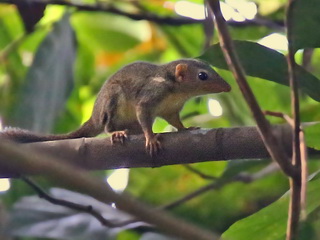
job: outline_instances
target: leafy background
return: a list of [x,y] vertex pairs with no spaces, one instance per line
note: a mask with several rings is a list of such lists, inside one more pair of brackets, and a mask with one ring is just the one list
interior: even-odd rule
[[[150,21],[136,21],[126,17],[104,12],[73,11],[62,6],[47,6],[43,17],[35,27],[25,18],[23,22],[21,16],[14,5],[4,4],[0,2],[0,114],[3,125],[18,126],[40,132],[66,132],[75,129],[90,116],[95,97],[102,83],[123,65],[139,60],[162,63],[185,57],[200,57],[211,62],[219,73],[232,85],[233,91],[227,94],[207,96],[190,100],[181,113],[184,123],[188,126],[200,126],[206,128],[241,126],[254,124],[248,109],[231,74],[227,71],[214,34],[212,47],[204,49],[207,32],[201,24],[194,24],[179,26],[157,24]],[[226,239],[284,239],[288,197],[288,181],[279,171],[250,183],[232,182],[216,190],[209,191],[170,210],[173,214],[203,227],[223,234]],[[5,229],[20,239],[109,239],[126,240],[171,239],[166,236],[152,232],[144,224],[116,229],[103,229],[96,220],[88,216],[49,204],[31,195],[35,193],[19,180],[12,180],[10,190],[1,194],[1,215],[13,217]],[[286,80],[286,64],[284,56],[287,52],[269,49],[255,43],[272,33],[284,34],[285,0],[256,0],[259,19],[277,25],[263,24],[231,24],[230,29],[248,76],[248,80],[262,108],[290,114],[290,95]],[[240,172],[254,173],[269,165],[268,161],[248,161],[242,160],[235,163],[217,162],[194,164],[195,169],[218,179],[214,180],[205,179],[181,166],[170,166],[157,169],[131,169],[126,190],[144,202],[157,206],[173,201],[214,181],[230,179]],[[294,49],[319,47],[320,41],[317,29],[320,23],[318,13],[320,9],[319,0],[307,1],[297,1],[297,6],[291,17],[294,28],[292,32],[296,38]],[[317,67],[320,63],[320,51],[314,48],[308,71],[301,67],[298,72],[301,89],[301,118],[303,122],[319,121],[320,72]],[[308,217],[301,232],[301,239],[319,239],[319,186],[317,174],[312,174],[308,194]],[[177,16],[172,9],[163,5],[172,6],[176,1],[161,1],[140,1],[141,6],[145,11],[164,16]],[[66,199],[80,199],[91,205],[97,204],[106,217],[114,218],[115,213],[108,208],[75,193],[54,189],[50,192]],[[319,149],[320,124],[306,129],[308,146]],[[223,107],[223,115],[217,118],[209,114],[209,99],[218,100]],[[153,130],[160,132],[173,130],[164,120],[157,119]],[[312,156],[309,167],[310,174],[316,172],[320,166],[318,158]],[[136,9],[130,2],[116,1],[115,6],[124,10]],[[37,182],[47,189],[55,186],[49,182],[37,177]],[[296,55],[297,62],[303,64],[304,52],[300,49]],[[95,174],[103,178],[110,175],[112,171],[101,171]],[[271,123],[282,123],[282,119],[270,118]],[[117,213],[119,220],[128,217]],[[7,217],[1,217],[0,223],[4,222]],[[23,36],[26,30],[30,32],[27,36]],[[200,0],[189,1],[201,4]],[[70,224],[71,219],[78,224]],[[82,1],[89,4],[94,1]]]

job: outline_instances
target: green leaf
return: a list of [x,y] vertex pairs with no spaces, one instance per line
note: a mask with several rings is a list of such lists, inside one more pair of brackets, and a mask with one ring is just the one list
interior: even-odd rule
[[126,18],[116,16],[108,15],[104,13],[90,13],[82,12],[73,15],[72,19],[72,23],[76,31],[80,41],[87,44],[91,48],[96,51],[101,51],[120,52],[127,51],[133,48],[140,43],[148,39],[148,32],[149,28],[146,22],[133,22]]
[[[285,57],[283,54],[254,42],[242,41],[234,41],[234,43],[238,56],[247,75],[269,80],[284,85],[288,85],[287,62]],[[316,101],[320,102],[320,80],[298,65],[297,70],[297,76],[301,89]],[[215,44],[208,49],[204,54],[199,57],[200,58],[207,61],[215,67],[224,69],[228,69],[219,44]]]
[[[222,238],[230,240],[246,240],[250,239],[269,240],[279,240],[284,238],[286,231],[287,214],[289,202],[289,194],[285,194],[285,195],[267,207],[252,215],[237,222],[230,227],[227,231],[223,233]],[[318,213],[319,212],[320,204],[319,200],[320,196],[320,179],[314,179],[308,183],[307,198],[307,211],[308,217]],[[313,225],[312,219],[308,219],[310,224]],[[314,239],[320,239],[318,238],[311,238]]]
[[320,13],[319,15],[320,7],[320,0],[310,0],[306,1],[302,0],[295,0],[290,6],[288,12],[288,17],[287,21],[288,21],[289,41],[292,45],[295,51],[299,49],[306,48],[315,48],[320,47],[320,31],[316,31],[319,27],[320,23]]
[[69,22],[69,14],[66,14],[54,27],[41,44],[38,49],[34,61],[27,74],[25,81],[25,85],[22,90],[22,98],[18,107],[17,118],[17,124],[22,127],[41,132],[47,132],[52,129],[55,119],[61,111],[73,87],[73,66],[75,58],[76,48],[74,33]]
[[[17,23],[19,19],[18,20],[17,14],[12,13],[9,7],[3,7],[2,11],[7,13],[0,16],[0,55],[3,56],[7,50],[11,48],[7,57],[5,61],[0,62],[0,109],[2,117],[7,119],[5,120],[10,123],[12,110],[16,108],[13,106],[18,94],[17,89],[20,86],[21,80],[25,75],[26,69],[22,62],[22,59],[17,50],[11,47],[19,40],[19,34],[21,37],[22,31]],[[15,31],[11,30],[12,26],[15,26]]]
[[311,147],[315,149],[320,150],[320,123],[315,125],[314,125],[304,128],[306,139],[306,143],[308,147]]

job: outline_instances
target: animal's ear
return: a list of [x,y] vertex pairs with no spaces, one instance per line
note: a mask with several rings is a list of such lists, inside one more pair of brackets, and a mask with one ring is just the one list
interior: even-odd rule
[[175,69],[175,77],[178,82],[183,82],[185,79],[185,77],[187,73],[187,68],[188,68],[187,64],[178,64]]

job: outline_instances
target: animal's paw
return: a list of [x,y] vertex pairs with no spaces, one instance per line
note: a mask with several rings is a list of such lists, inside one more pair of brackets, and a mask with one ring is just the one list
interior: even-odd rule
[[112,144],[119,143],[124,144],[124,141],[127,139],[128,135],[128,131],[126,130],[122,130],[124,131],[117,131],[112,133],[111,138],[111,142]]
[[151,137],[147,138],[146,139],[146,150],[148,154],[152,157],[157,155],[160,151],[162,149],[161,142],[159,140],[159,136],[158,134]]

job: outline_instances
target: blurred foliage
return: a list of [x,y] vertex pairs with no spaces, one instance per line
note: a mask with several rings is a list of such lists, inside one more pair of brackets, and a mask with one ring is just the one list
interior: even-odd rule
[[[139,60],[162,63],[185,57],[194,57],[201,56],[213,64],[220,75],[226,79],[233,89],[231,93],[199,97],[188,101],[181,114],[185,126],[199,126],[207,128],[240,126],[254,124],[249,110],[230,72],[226,70],[217,45],[204,49],[206,38],[203,27],[200,23],[182,25],[160,24],[144,20],[137,21],[128,17],[101,11],[83,11],[63,6],[47,5],[45,9],[32,6],[20,11],[13,4],[0,4],[0,116],[3,124],[25,126],[45,132],[65,132],[73,130],[90,117],[96,94],[105,80],[124,65]],[[237,182],[230,183],[219,189],[207,192],[170,210],[173,214],[206,228],[222,233],[235,223],[224,235],[236,239],[251,239],[258,238],[254,231],[262,224],[259,219],[263,218],[264,233],[258,239],[277,239],[284,234],[285,221],[276,221],[278,228],[272,227],[275,222],[274,217],[278,216],[278,208],[282,209],[279,218],[284,219],[287,207],[286,196],[276,200],[288,190],[287,180],[281,173],[277,172],[249,184]],[[240,22],[230,25],[230,31],[234,39],[241,40],[239,50],[248,74],[248,80],[262,108],[266,110],[279,111],[290,115],[290,91],[286,84],[286,65],[284,57],[286,52],[279,53],[261,46],[255,43],[272,33],[285,33],[284,23],[286,0],[255,0],[258,10],[255,24]],[[143,201],[156,206],[171,202],[215,181],[202,178],[182,166],[169,166],[156,169],[131,169],[129,183],[126,190]],[[293,23],[294,45],[296,49],[319,47],[319,31],[315,31],[320,23],[318,0],[309,2],[300,0],[292,12],[291,18]],[[316,48],[307,67],[311,73],[300,67],[301,85],[305,91],[301,93],[301,119],[305,122],[319,121],[320,116],[319,105],[319,84],[320,71],[317,67],[320,63],[320,51]],[[164,17],[178,17],[174,10],[175,3],[179,0],[103,1],[85,0],[82,4],[99,4],[106,7],[111,6],[132,14],[153,15]],[[239,161],[235,164],[223,162],[200,163],[192,165],[196,169],[219,180],[229,180],[241,172],[254,173],[268,165],[267,161]],[[2,194],[1,199],[10,212],[13,207],[16,211],[23,201],[23,197],[35,193],[19,180],[13,180],[10,191]],[[172,239],[139,227],[113,234],[109,239],[124,240]],[[318,205],[313,204],[302,232],[309,228],[319,240],[319,222]],[[67,225],[62,231],[80,233],[87,232],[82,236],[92,236],[101,225],[95,220],[89,222],[93,229]],[[319,149],[319,124],[306,129],[307,145]],[[211,98],[219,101],[223,110],[223,116],[211,116],[208,103]],[[172,131],[172,127],[163,120],[157,119],[153,129],[157,132]],[[38,107],[43,110],[55,109],[46,118],[39,116],[30,121],[30,114]],[[318,195],[318,181],[316,177],[310,185],[309,195],[311,204]],[[320,168],[319,159],[310,162],[309,171],[314,172]],[[64,95],[50,94],[51,98],[40,98],[45,88]],[[26,240],[42,239],[32,237],[22,230],[19,234],[19,239]],[[37,177],[38,181],[46,190],[55,185]],[[74,58],[71,51],[57,52],[63,46],[76,49]],[[296,55],[297,61],[302,63],[303,51],[299,50]],[[285,123],[282,119],[270,117],[271,123]],[[33,111],[25,106],[30,106],[27,96],[32,96]],[[63,224],[64,218],[54,218],[56,225]],[[58,78],[54,78],[62,69],[67,71]],[[112,171],[106,171],[98,174],[103,178]],[[212,44],[217,44],[218,39],[215,32]],[[74,36],[68,38],[62,37],[64,32]],[[67,74],[73,71],[73,79],[67,78]],[[48,221],[48,216],[42,212],[40,216]],[[189,2],[202,4],[202,0],[194,0]],[[67,239],[77,239],[75,234]],[[41,237],[48,237],[43,230]],[[35,80],[41,83],[36,87]],[[231,5],[233,1],[224,1]],[[240,4],[246,2],[237,0]],[[35,16],[30,18],[35,10]],[[101,239],[97,235],[95,240]],[[42,64],[51,68],[45,68]]]

